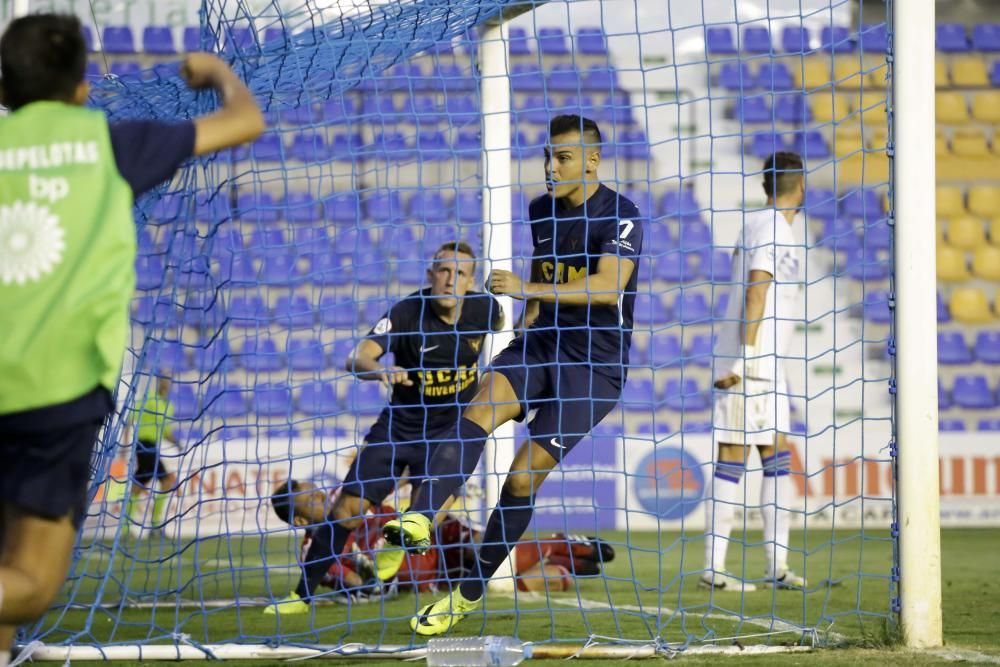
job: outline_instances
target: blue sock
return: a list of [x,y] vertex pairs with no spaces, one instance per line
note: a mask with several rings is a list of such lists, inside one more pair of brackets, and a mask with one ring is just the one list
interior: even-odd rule
[[434,515],[459,488],[461,488],[476,468],[484,450],[489,434],[473,421],[463,418],[459,422],[456,433],[444,439],[434,447],[426,472],[427,478],[414,490],[413,498],[409,511],[423,514],[432,520]]
[[761,461],[762,462],[763,476],[768,477],[777,477],[789,475],[791,466],[791,451],[778,451],[775,455],[767,457],[763,457]]
[[498,504],[489,517],[478,555],[476,570],[473,571],[473,578],[463,581],[460,587],[461,594],[468,600],[477,600],[482,597],[487,583],[523,535],[532,518],[534,506],[534,496],[514,496],[505,486],[501,492]]
[[295,590],[301,599],[306,599],[315,593],[323,578],[342,553],[352,530],[339,523],[326,523],[319,526],[312,531],[310,544],[303,566],[303,574]]

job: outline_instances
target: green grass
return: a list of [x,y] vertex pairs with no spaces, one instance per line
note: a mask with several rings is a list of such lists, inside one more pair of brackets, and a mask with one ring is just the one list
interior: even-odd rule
[[[701,567],[703,542],[700,534],[609,533],[604,536],[617,544],[618,558],[606,567],[606,579],[582,579],[576,592],[529,599],[501,597],[489,599],[485,614],[465,620],[456,634],[515,635],[526,641],[581,640],[593,636],[645,641],[658,637],[673,644],[732,645],[731,637],[741,637],[740,643],[800,644],[804,639],[801,628],[813,629],[822,644],[840,648],[807,653],[744,658],[749,664],[844,664],[901,659],[910,664],[938,664],[940,657],[909,655],[892,646],[894,631],[889,612],[892,543],[884,532],[831,531],[811,530],[805,545],[801,535],[793,535],[792,567],[808,576],[812,589],[809,593],[764,590],[748,595],[711,593],[697,588],[697,570]],[[263,616],[250,599],[285,595],[296,579],[293,543],[283,540],[214,538],[184,545],[129,541],[119,545],[116,558],[94,558],[71,591],[73,601],[91,602],[102,585],[101,608],[71,609],[46,617],[42,640],[55,644],[73,637],[77,643],[166,642],[171,633],[184,633],[197,643],[221,643],[241,639],[260,642],[279,636],[284,643],[329,644],[344,642],[408,646],[414,640],[406,622],[417,606],[436,597],[404,593],[392,601],[349,608],[336,605],[315,606],[313,615],[280,619]],[[1000,542],[999,531],[947,530],[943,535],[945,637],[947,645],[1000,656],[1000,562],[990,556]],[[761,537],[750,532],[747,549],[730,548],[730,565],[744,563],[749,577],[763,571],[763,550],[754,544]],[[241,605],[220,609],[176,608],[174,600],[232,599],[239,590]],[[125,589],[133,601],[160,601],[155,609],[116,606]],[[719,657],[686,655],[685,664],[717,662]],[[762,637],[772,616],[788,624]],[[383,661],[340,660],[369,666]],[[261,561],[273,566],[266,572]]]

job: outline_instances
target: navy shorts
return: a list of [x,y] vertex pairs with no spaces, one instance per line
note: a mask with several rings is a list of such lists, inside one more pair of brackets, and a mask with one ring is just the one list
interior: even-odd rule
[[595,372],[591,363],[560,360],[555,336],[532,335],[528,345],[524,336],[519,337],[493,359],[489,370],[505,375],[522,405],[521,421],[534,409],[535,413],[528,426],[531,439],[559,461],[616,407],[620,399],[623,383],[622,377]]
[[160,455],[159,448],[155,442],[139,441],[136,446],[134,479],[140,484],[147,485],[154,479],[158,481],[164,479],[170,474]]
[[35,431],[13,431],[0,429],[0,501],[16,508],[29,515],[55,520],[69,515],[76,529],[81,526],[87,510],[87,492],[91,475],[91,460],[98,434],[104,418],[90,422]]
[[377,421],[365,438],[365,443],[353,461],[342,485],[342,492],[365,499],[376,505],[381,504],[391,493],[407,468],[409,478],[416,480],[427,477],[426,471],[431,452],[428,442],[435,443],[438,436],[447,436],[447,432],[436,434],[428,434],[428,440],[410,441],[391,440],[387,426],[381,421]]

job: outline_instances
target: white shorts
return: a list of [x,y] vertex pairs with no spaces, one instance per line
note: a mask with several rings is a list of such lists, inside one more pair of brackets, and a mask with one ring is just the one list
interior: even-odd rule
[[787,386],[783,381],[776,386],[772,381],[760,380],[747,380],[734,386],[728,391],[717,391],[714,407],[713,422],[713,439],[716,446],[720,443],[749,446],[774,445],[777,433],[788,433],[790,429],[790,405]]

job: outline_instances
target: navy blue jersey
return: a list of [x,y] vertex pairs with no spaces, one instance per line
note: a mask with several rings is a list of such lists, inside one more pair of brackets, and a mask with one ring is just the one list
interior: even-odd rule
[[395,364],[407,370],[414,386],[394,385],[390,404],[379,417],[379,422],[384,420],[393,441],[425,440],[426,436],[455,426],[458,416],[459,405],[468,404],[474,395],[478,376],[478,362],[485,335],[497,329],[501,323],[501,309],[498,301],[490,295],[471,291],[464,297],[460,317],[455,324],[446,323],[435,312],[429,287],[409,295],[392,306],[367,335],[384,350],[394,354]]
[[571,360],[588,363],[601,372],[619,374],[628,362],[638,270],[638,256],[642,250],[643,225],[635,203],[601,184],[597,191],[581,206],[569,209],[562,207],[562,202],[546,195],[531,201],[529,211],[534,249],[532,263],[532,282],[549,283],[566,283],[596,272],[601,255],[612,254],[630,258],[635,264],[624,294],[616,305],[607,306],[593,305],[574,306],[542,302],[531,333],[547,331],[559,339],[558,350]]
[[134,196],[138,196],[162,182],[171,179],[177,168],[194,153],[195,129],[193,121],[171,122],[144,120],[129,120],[109,124],[110,139],[116,163],[120,173],[133,190]]

